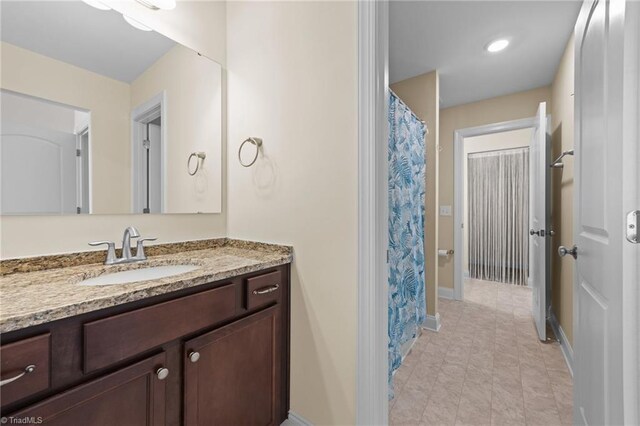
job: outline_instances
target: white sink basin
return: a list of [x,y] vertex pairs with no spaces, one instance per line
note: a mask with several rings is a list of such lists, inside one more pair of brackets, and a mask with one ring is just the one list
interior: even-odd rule
[[80,282],[79,285],[88,286],[97,286],[122,284],[159,279],[191,272],[199,268],[199,266],[191,265],[165,265],[124,271],[105,274],[92,278],[90,278]]

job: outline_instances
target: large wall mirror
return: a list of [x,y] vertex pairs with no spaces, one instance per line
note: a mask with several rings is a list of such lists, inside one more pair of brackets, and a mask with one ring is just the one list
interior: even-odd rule
[[4,215],[26,215],[160,213],[216,213],[221,211],[222,171],[221,155],[222,119],[221,66],[215,62],[112,10],[100,10],[82,1],[2,1],[1,6],[1,66],[0,213]]

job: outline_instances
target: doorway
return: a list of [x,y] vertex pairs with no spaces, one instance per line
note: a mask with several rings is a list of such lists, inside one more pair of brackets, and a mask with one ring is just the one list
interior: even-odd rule
[[[528,243],[523,244],[523,239],[529,240],[526,233],[529,228],[529,183],[530,173],[529,164],[518,166],[525,154],[529,163],[529,148],[536,121],[534,117],[530,118],[458,130],[454,132],[454,191],[455,204],[454,215],[454,300],[464,300],[464,280],[472,278],[529,285],[528,278]],[[487,197],[476,192],[490,190],[490,182],[486,181],[475,185],[469,185],[469,165],[472,164],[472,178],[477,179],[485,170],[492,169],[501,164],[506,172],[508,167],[515,173],[527,172],[518,184],[521,188],[511,187],[518,200],[517,205],[510,206],[509,212],[521,217],[506,218],[497,215],[487,204],[477,203],[470,209],[469,197],[486,202]],[[502,227],[517,225],[522,229],[507,233]],[[505,255],[501,263],[495,256],[496,246]],[[502,196],[497,189],[493,193],[498,203]],[[490,242],[495,247],[491,253],[487,253]],[[526,191],[527,195],[523,197],[520,191]],[[508,156],[509,151],[516,155]],[[495,175],[496,185],[499,176]],[[509,176],[503,176],[503,182]],[[490,160],[479,160],[484,157]],[[471,209],[473,217],[469,217]],[[481,164],[490,161],[488,165]]]
[[151,214],[164,212],[164,170],[166,135],[166,121],[165,96],[163,91],[132,111],[132,199],[133,213]]

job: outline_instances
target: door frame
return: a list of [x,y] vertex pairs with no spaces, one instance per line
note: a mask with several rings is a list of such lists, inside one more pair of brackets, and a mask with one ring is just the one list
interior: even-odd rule
[[466,138],[510,131],[518,130],[535,127],[536,117],[526,118],[454,130],[454,207],[453,211],[454,233],[454,285],[453,296],[455,300],[464,300],[463,270],[463,255],[464,245],[462,228],[464,220],[464,184],[463,180],[464,166],[464,142]]
[[356,392],[356,416],[355,421],[356,425],[388,424],[388,274],[387,267],[388,231],[388,119],[387,115],[389,90],[388,85],[389,5],[388,0],[372,1],[359,0],[358,5],[358,238],[357,319]]
[[161,153],[160,167],[161,171],[160,196],[161,214],[166,212],[166,198],[165,194],[167,178],[167,157],[166,153],[167,135],[167,100],[166,91],[164,90],[132,109],[131,118],[131,213],[136,214],[141,214],[142,204],[142,194],[140,186],[140,178],[137,165],[141,161],[142,151],[139,145],[134,142],[138,140],[144,135],[144,122],[151,117],[158,115],[162,118],[160,147]]
[[[84,211],[86,207],[86,212],[81,212],[84,214],[92,214],[92,161],[91,129],[90,120],[89,118],[89,123],[76,132],[76,149],[80,150],[80,154],[77,158],[77,200],[81,201],[80,206]],[[83,145],[82,139],[85,134],[87,137],[86,149]],[[86,171],[83,167],[85,158],[87,165]],[[83,197],[86,189],[87,197]]]

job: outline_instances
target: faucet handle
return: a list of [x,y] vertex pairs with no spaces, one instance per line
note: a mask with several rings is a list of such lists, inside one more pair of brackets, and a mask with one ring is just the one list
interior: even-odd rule
[[150,238],[141,238],[137,240],[136,253],[136,254],[135,258],[139,260],[145,260],[146,256],[144,252],[144,247],[143,243],[146,241],[154,241],[158,239],[156,237],[152,237]]
[[107,251],[107,256],[105,262],[106,266],[107,265],[114,263],[116,259],[115,244],[114,242],[108,241],[94,241],[96,242],[91,242],[87,243],[91,246],[95,246],[106,245],[108,246]]

